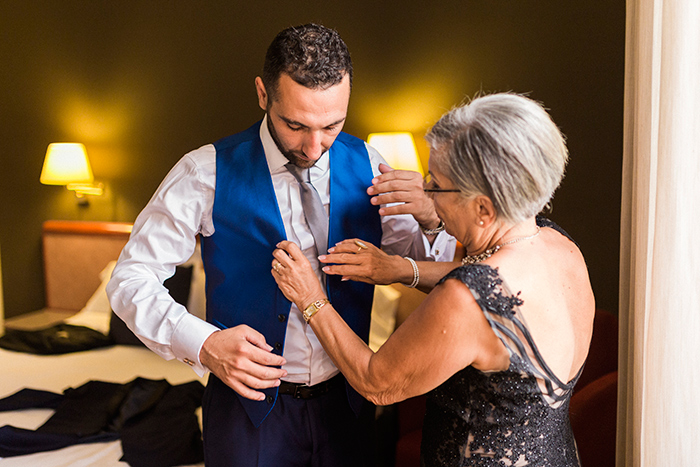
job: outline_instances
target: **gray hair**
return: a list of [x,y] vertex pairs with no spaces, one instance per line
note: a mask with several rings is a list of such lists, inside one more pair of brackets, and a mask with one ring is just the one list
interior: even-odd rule
[[510,93],[500,93],[480,97],[443,115],[427,134],[426,139],[431,149],[431,156],[436,166],[461,192],[463,196],[487,195],[493,203],[498,217],[505,221],[518,222],[536,215],[544,208],[561,182],[568,159],[568,154],[563,135],[541,104],[523,96]]

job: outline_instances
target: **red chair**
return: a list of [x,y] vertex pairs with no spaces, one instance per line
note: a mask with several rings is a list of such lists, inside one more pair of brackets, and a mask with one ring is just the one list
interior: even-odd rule
[[618,334],[619,330],[618,317],[603,309],[596,309],[590,347],[584,370],[575,387],[570,404],[570,420],[579,451],[582,467],[615,467],[615,461],[618,375]]
[[577,383],[575,390],[579,390],[602,376],[618,369],[618,339],[619,325],[617,316],[603,309],[596,309],[594,320],[592,337],[588,354],[583,372]]
[[570,419],[572,428],[578,447],[582,467],[615,467],[616,429],[617,405],[618,371],[613,371],[588,384],[573,394],[570,403]]
[[398,439],[396,444],[395,459],[395,467],[420,467],[420,448],[422,436],[422,428],[426,404],[426,396],[422,395],[405,400],[397,404],[398,420]]

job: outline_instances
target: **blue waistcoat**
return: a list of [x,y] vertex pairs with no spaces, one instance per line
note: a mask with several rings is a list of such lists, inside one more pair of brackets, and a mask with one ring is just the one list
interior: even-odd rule
[[[277,243],[287,238],[259,133],[260,121],[247,130],[216,142],[216,186],[213,213],[214,235],[202,239],[203,260],[206,274],[207,320],[223,329],[245,324],[262,333],[277,354],[282,354],[291,304],[279,289],[271,273],[272,253]],[[377,206],[371,205],[366,190],[371,184],[373,175],[368,153],[363,141],[341,132],[330,149],[330,181],[329,246],[348,238],[362,238],[376,245],[381,242],[381,224]],[[327,276],[326,292],[334,307],[352,329],[367,342],[374,287],[364,283],[340,280],[340,276]],[[266,401],[253,401],[239,396],[253,424],[259,426],[277,401],[277,387],[264,390],[267,395]],[[361,400],[352,389],[349,393],[351,406],[357,411]]]

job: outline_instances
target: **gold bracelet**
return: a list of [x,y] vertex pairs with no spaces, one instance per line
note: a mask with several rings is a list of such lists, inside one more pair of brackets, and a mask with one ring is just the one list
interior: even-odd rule
[[308,323],[312,316],[318,312],[322,307],[329,303],[329,300],[324,298],[324,299],[317,300],[313,302],[302,311],[302,315],[305,321]]

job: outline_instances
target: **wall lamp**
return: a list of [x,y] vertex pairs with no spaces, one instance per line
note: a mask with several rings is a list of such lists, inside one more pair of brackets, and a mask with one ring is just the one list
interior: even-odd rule
[[48,185],[65,185],[67,189],[73,191],[80,200],[80,205],[87,205],[86,195],[100,196],[104,193],[102,183],[95,184],[93,174],[84,144],[78,143],[52,143],[48,146],[40,178],[40,183]]
[[414,139],[412,133],[408,132],[388,132],[384,133],[371,133],[368,137],[368,144],[377,149],[391,167],[395,169],[416,171],[423,175],[424,173],[418,154]]

